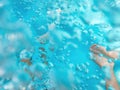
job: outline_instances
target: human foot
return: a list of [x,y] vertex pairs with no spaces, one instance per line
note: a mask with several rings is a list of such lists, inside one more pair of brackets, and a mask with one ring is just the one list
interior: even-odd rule
[[107,51],[105,48],[105,47],[94,44],[94,45],[91,46],[90,49],[93,53],[100,54],[101,54],[108,57],[109,58],[117,59],[119,57],[118,52],[114,51]]
[[107,66],[113,67],[114,65],[113,61],[112,63],[109,63],[107,59],[107,58],[100,56],[97,54],[93,53],[92,59],[94,60],[96,64],[100,66],[100,67]]
[[96,44],[95,44],[91,46],[90,49],[93,53],[100,54],[101,53],[102,54],[106,54],[107,52],[105,48]]
[[119,53],[115,51],[109,51],[108,54],[109,57],[114,59],[118,59],[119,57]]
[[95,62],[96,63],[100,66],[105,74],[106,79],[105,77],[106,83],[106,90],[108,90],[109,86],[113,85],[112,86],[116,89],[114,90],[120,90],[120,89],[115,76],[114,73],[113,69],[114,65],[114,62],[109,63],[106,57],[98,55],[101,54],[102,54],[114,59],[117,57],[118,59],[118,55],[119,56],[117,52],[111,51],[105,51],[107,50],[103,47],[102,49],[101,46],[97,48],[96,49],[96,45],[94,45],[89,49],[91,50],[93,54],[92,53],[92,58]]

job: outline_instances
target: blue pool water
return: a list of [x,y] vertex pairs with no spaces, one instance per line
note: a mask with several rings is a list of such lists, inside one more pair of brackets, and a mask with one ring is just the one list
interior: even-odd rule
[[[90,46],[94,44],[99,44],[106,47],[110,50],[115,49],[119,49],[120,43],[119,45],[120,19],[119,21],[120,13],[120,0],[0,0],[0,90],[105,90],[105,85],[104,74],[98,65],[91,60],[91,53],[89,50]],[[115,67],[116,76],[119,82],[120,81],[119,72],[119,61]],[[20,61],[23,59],[30,59],[31,64],[30,66],[26,63]]]

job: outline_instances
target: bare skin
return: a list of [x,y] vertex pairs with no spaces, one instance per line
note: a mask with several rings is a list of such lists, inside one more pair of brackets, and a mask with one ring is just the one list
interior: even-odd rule
[[[43,59],[43,63],[46,65],[48,65],[47,57],[46,53],[47,53],[46,49],[44,47],[40,47],[39,50],[43,53],[40,54],[40,58]],[[40,44],[46,44],[46,42],[48,38],[48,33],[44,35],[40,37],[39,36],[40,42]],[[31,58],[27,58],[29,59],[21,59],[21,63],[22,62],[26,64],[30,67],[33,63],[31,62]],[[34,78],[34,74],[28,70],[26,68],[25,70],[32,78],[33,80]],[[49,50],[53,52],[54,51],[54,47],[50,47]]]
[[22,59],[21,62],[23,62],[30,66],[31,64],[32,66],[32,63],[30,59]]
[[[110,71],[109,71],[111,75],[111,78],[109,79],[106,78],[106,90],[108,90],[109,86],[111,86],[116,90],[120,90],[120,88],[117,81],[115,76],[114,73],[113,69],[114,65],[113,61],[112,63],[109,63],[107,57],[109,58],[116,59],[118,58],[118,52],[114,51],[108,51],[103,47],[95,44],[91,46],[90,50],[91,50],[93,54],[93,58],[92,58],[95,62],[97,64],[101,67],[105,66],[109,66],[110,67]],[[101,54],[102,54],[102,56],[98,55]]]
[[[32,64],[31,59],[22,59],[21,62],[25,63],[29,66],[33,65]],[[34,78],[33,72],[32,74],[28,69],[27,69],[24,70],[30,75],[33,80]]]

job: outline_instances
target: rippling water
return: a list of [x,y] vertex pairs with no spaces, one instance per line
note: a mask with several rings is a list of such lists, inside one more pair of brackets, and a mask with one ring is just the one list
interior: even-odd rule
[[[92,44],[99,44],[106,47],[111,50],[119,50],[120,44],[120,34],[119,36],[120,30],[120,0],[45,0],[0,0],[0,90],[105,90],[105,86],[104,75],[100,68],[90,59],[90,53],[89,49]],[[119,61],[115,67],[116,76],[119,82],[120,81]]]

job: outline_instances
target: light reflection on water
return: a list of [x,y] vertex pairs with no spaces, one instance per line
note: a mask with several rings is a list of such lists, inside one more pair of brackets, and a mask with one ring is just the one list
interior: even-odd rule
[[[20,89],[21,90],[77,90],[104,90],[105,86],[104,75],[100,68],[90,59],[91,54],[89,50],[90,46],[95,43],[105,46],[109,49],[113,50],[119,50],[120,43],[119,38],[119,32],[120,22],[119,18],[120,14],[120,0],[67,0],[69,1],[61,0],[46,0],[48,1],[40,0],[1,0],[0,3],[0,89],[16,90]],[[120,70],[116,71],[116,76],[119,81],[119,71]],[[118,65],[115,66],[118,68]]]

